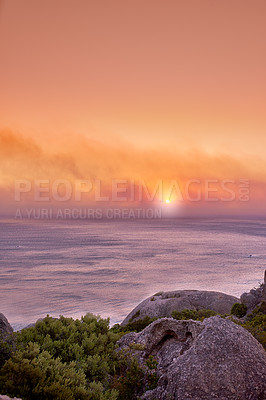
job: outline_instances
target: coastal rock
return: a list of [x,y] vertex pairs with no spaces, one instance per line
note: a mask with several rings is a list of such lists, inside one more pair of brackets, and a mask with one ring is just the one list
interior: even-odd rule
[[12,334],[13,330],[6,317],[1,313],[0,314],[0,370],[6,360],[11,356],[12,349],[14,348],[14,339]]
[[260,285],[261,286],[256,289],[251,289],[249,293],[243,293],[240,298],[242,304],[246,305],[247,309],[247,313],[251,313],[253,309],[259,305],[264,301],[266,301],[266,271],[265,269],[264,279],[264,283]]
[[0,400],[21,400],[21,399],[14,397],[16,398],[11,398],[5,395],[0,395]]
[[6,317],[1,313],[0,314],[0,334],[3,338],[4,337],[8,335],[12,334],[13,330]]
[[233,296],[218,292],[212,291],[184,290],[176,290],[178,291],[162,292],[158,293],[146,299],[133,309],[123,321],[121,325],[125,325],[130,322],[136,321],[145,317],[148,316],[152,318],[157,317],[171,317],[172,311],[181,311],[185,309],[197,310],[202,309],[209,309],[222,314],[229,314],[233,304],[240,301],[239,299]]
[[178,321],[171,318],[165,318],[155,321],[139,333],[131,333],[121,338],[119,342],[120,348],[129,347],[133,343],[142,345],[139,351],[135,350],[140,363],[144,363],[148,356],[153,355],[158,362],[159,381],[156,389],[147,392],[142,396],[143,400],[150,400],[154,399],[161,400],[169,399],[174,400],[212,400],[216,399],[223,400],[262,400],[266,398],[266,353],[263,348],[251,334],[243,328],[232,322],[217,316],[206,319],[202,322],[194,321]]

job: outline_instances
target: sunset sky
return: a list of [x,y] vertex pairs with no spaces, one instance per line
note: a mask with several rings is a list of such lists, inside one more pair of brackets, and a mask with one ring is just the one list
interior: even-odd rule
[[[168,185],[175,179],[182,187],[191,179],[201,180],[201,191],[205,191],[203,181],[211,179],[224,180],[235,180],[230,189],[239,191],[239,180],[244,179],[250,182],[250,200],[246,202],[237,201],[209,204],[203,201],[190,205],[194,212],[233,214],[263,214],[266,210],[265,194],[266,176],[266,77],[266,0],[121,0],[99,1],[85,0],[0,0],[0,174],[1,214],[11,214],[18,205],[14,203],[14,181],[19,180],[45,180],[68,179],[72,182],[79,180],[103,180],[107,191],[110,179],[144,181],[151,187],[160,179]],[[183,215],[190,215],[190,207],[188,203]]]

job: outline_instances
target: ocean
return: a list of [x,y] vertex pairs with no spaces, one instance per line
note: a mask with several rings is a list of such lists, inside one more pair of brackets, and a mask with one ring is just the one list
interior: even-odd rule
[[90,221],[0,220],[0,310],[8,319],[15,331],[49,314],[55,317],[61,315],[79,318],[89,312],[105,318],[110,317],[111,324],[119,322],[142,300],[159,291],[187,289],[214,290],[237,296],[259,285],[263,280],[264,271],[266,267],[266,220],[217,219],[177,219],[118,221]]

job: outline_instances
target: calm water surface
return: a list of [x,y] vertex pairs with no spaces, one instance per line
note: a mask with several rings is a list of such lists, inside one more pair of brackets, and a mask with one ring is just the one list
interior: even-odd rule
[[55,316],[60,315],[78,317],[90,312],[111,318],[111,323],[120,322],[141,300],[154,293],[162,290],[189,289],[216,290],[237,296],[262,282],[266,261],[266,221],[245,220],[200,220],[178,219],[177,220],[99,221],[0,221],[0,311],[6,315],[14,328],[18,329],[48,314]]

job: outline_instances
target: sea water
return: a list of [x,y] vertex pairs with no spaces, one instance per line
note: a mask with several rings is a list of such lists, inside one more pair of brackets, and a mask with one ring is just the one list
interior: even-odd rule
[[79,318],[89,312],[110,318],[112,323],[120,322],[140,301],[159,291],[186,289],[213,290],[237,296],[262,282],[266,263],[266,220],[208,219],[171,219],[158,220],[108,221],[24,221],[4,220],[0,221],[0,310],[9,320],[14,329],[19,329],[48,314],[57,317],[61,315]]

